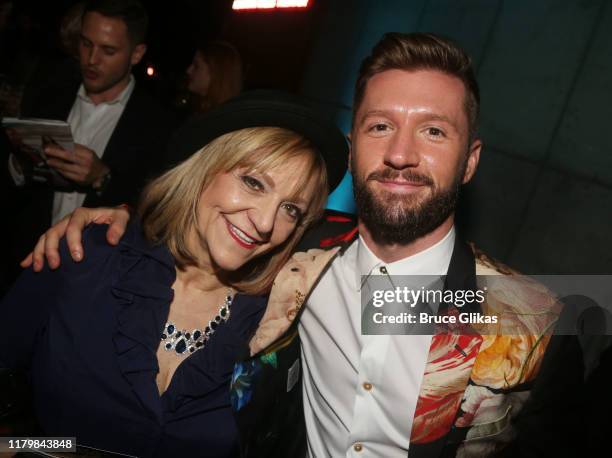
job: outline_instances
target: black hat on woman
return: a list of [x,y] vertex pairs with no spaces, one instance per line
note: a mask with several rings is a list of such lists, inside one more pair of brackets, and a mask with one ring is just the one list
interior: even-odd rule
[[309,140],[325,160],[328,175],[329,191],[333,191],[342,179],[346,171],[349,148],[347,139],[335,124],[318,110],[306,99],[296,95],[278,91],[251,91],[234,98],[214,109],[189,119],[174,135],[169,148],[169,158],[172,166],[183,160],[216,138],[230,132],[245,128],[256,127],[280,127],[295,131]]

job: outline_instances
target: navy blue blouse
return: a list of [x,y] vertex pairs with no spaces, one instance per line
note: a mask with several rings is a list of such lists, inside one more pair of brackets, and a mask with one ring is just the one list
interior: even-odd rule
[[266,302],[264,297],[236,295],[232,305],[230,319],[218,328],[205,348],[185,358],[176,371],[167,390],[160,397],[156,383],[158,365],[156,354],[173,295],[172,285],[175,279],[175,262],[164,246],[152,246],[143,239],[138,225],[132,224],[117,247],[109,246],[105,239],[106,226],[93,226],[84,232],[85,259],[79,264],[71,261],[65,242],[61,247],[62,264],[58,271],[24,272],[0,305],[0,367],[22,367],[30,370],[35,405],[40,423],[46,436],[75,436],[79,444],[145,457],[228,457],[238,455],[238,432],[230,407],[229,384],[234,362],[241,356],[264,311]]

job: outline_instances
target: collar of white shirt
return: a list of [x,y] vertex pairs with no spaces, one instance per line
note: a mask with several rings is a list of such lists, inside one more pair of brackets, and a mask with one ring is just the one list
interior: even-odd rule
[[357,291],[360,291],[363,277],[384,274],[379,269],[384,266],[388,275],[446,275],[451,259],[455,241],[455,230],[453,226],[443,238],[438,242],[425,250],[410,256],[391,263],[385,263],[374,254],[360,235],[357,244],[357,259],[355,273],[355,283]]
[[[134,89],[135,85],[135,80],[133,75],[130,75],[128,84],[116,98],[110,101],[104,103],[110,105],[118,103],[125,106],[131,95]],[[83,85],[81,84],[78,91],[77,96],[83,101],[89,103],[93,103],[90,98],[87,94]]]

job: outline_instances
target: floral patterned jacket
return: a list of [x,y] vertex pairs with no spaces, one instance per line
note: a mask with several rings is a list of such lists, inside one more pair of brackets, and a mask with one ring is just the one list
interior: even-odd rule
[[[551,324],[561,307],[543,286],[519,276],[505,266],[496,263],[473,247],[457,239],[446,281],[446,289],[464,289],[475,286],[476,275],[503,275],[508,282],[499,294],[488,294],[487,302],[482,307],[503,314],[506,326],[515,326],[518,332],[508,335],[482,335],[478,333],[437,333],[433,337],[419,395],[410,438],[410,457],[440,456],[477,457],[495,456],[517,435],[511,425],[529,396],[531,387],[538,373],[552,333]],[[232,402],[241,435],[243,456],[305,456],[305,442],[300,372],[300,345],[297,327],[301,311],[316,283],[336,256],[341,256],[357,233],[353,230],[348,234],[325,239],[321,245],[340,245],[297,252],[279,274],[272,289],[266,311],[250,344],[250,354],[235,366],[231,388]],[[544,307],[547,319],[542,319],[541,312]]]

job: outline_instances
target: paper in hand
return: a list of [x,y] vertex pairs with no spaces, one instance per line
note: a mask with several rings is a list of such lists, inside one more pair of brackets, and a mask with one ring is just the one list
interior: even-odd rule
[[2,126],[7,132],[9,138],[13,144],[15,153],[22,164],[26,164],[24,172],[25,178],[38,183],[46,184],[57,190],[66,191],[73,190],[74,185],[54,169],[47,164],[47,159],[43,150],[44,146],[49,143],[54,143],[68,151],[74,151],[74,143],[69,123],[64,121],[30,118],[8,118],[2,118]]

